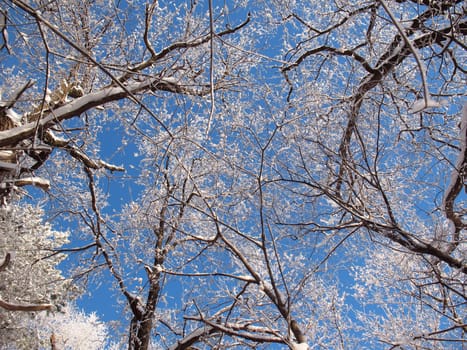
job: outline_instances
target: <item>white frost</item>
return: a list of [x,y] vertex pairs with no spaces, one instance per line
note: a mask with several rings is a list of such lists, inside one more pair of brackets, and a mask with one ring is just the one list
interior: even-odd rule
[[42,326],[37,330],[43,339],[48,339],[52,333],[54,335],[55,345],[57,349],[90,350],[97,350],[105,348],[108,338],[109,331],[107,325],[99,319],[95,313],[87,314],[73,305],[68,305],[63,307],[62,311],[54,314],[41,314],[38,318],[38,323]]
[[235,277],[241,280],[251,282],[255,282],[255,279],[250,276],[246,275],[240,275]]
[[444,106],[447,102],[443,100],[439,102],[434,100],[430,97],[426,101],[424,98],[416,100],[412,106],[409,110],[409,113],[417,113],[429,108],[436,108]]
[[292,343],[292,350],[308,350],[309,348],[308,344],[306,343]]
[[15,122],[16,123],[20,123],[22,119],[22,116],[15,112],[13,109],[10,108],[6,110],[5,115]]

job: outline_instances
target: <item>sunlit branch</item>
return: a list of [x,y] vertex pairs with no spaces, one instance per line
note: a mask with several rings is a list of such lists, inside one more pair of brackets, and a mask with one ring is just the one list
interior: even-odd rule
[[10,53],[11,55],[11,50],[9,44],[8,33],[7,29],[8,13],[6,10],[0,10],[0,28],[1,34],[3,41],[2,46],[1,44],[0,49],[1,51],[4,47],[9,55]]
[[152,18],[155,9],[158,4],[157,0],[150,4],[146,4],[145,19],[144,41],[147,49],[148,49],[151,54],[151,56],[156,56],[156,53],[149,39],[149,31],[151,26]]
[[47,128],[60,122],[77,116],[95,107],[100,106],[108,102],[119,100],[130,96],[143,90],[148,90],[153,88],[167,91],[184,93],[185,89],[168,78],[153,78],[142,82],[137,82],[129,84],[124,88],[112,86],[102,88],[101,90],[87,94],[68,103],[44,114],[44,117],[33,122],[28,123],[18,127],[0,132],[0,146],[5,146],[15,144],[20,141],[34,136],[37,126]]
[[17,186],[15,187],[33,186],[39,188],[44,191],[48,191],[50,188],[50,181],[46,179],[39,177],[25,177],[21,178],[3,181],[6,186]]
[[454,232],[448,232],[452,235],[451,240],[448,244],[449,245],[448,252],[451,253],[459,244],[461,230],[467,228],[467,224],[464,223],[460,215],[456,214],[454,210],[455,201],[461,192],[463,187],[467,186],[467,179],[466,181],[467,173],[467,104],[465,104],[462,111],[462,115],[460,125],[459,139],[460,143],[460,150],[453,170],[452,171],[450,181],[443,197],[443,210],[447,218],[452,224],[455,227],[447,229]]
[[227,273],[217,272],[204,272],[192,273],[180,272],[172,271],[164,268],[163,272],[169,275],[187,277],[226,277],[246,282],[250,282],[254,283],[255,281],[252,277],[248,276],[235,275]]
[[198,342],[204,337],[220,332],[216,328],[206,325],[193,331],[181,339],[182,340],[177,340],[176,344],[168,348],[168,350],[186,350],[191,349],[191,346]]

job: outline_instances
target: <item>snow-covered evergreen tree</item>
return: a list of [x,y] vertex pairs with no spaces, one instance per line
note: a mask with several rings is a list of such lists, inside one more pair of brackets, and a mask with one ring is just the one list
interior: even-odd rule
[[68,242],[68,232],[55,231],[51,225],[43,220],[43,211],[40,207],[27,204],[16,203],[0,206],[0,254],[7,259],[0,273],[0,298],[9,310],[5,309],[5,306],[0,308],[0,349],[32,349],[49,340],[38,338],[35,330],[27,325],[35,319],[37,313],[47,313],[63,305],[69,297],[70,281],[66,280],[58,266],[65,256],[57,253],[53,250]]
[[58,350],[100,350],[107,349],[110,344],[108,344],[109,337],[107,325],[101,321],[95,313],[86,314],[71,303],[61,308],[60,310],[52,313],[42,313],[37,315],[33,323],[29,324],[35,329],[40,339],[47,339],[50,341],[48,349],[53,346]]

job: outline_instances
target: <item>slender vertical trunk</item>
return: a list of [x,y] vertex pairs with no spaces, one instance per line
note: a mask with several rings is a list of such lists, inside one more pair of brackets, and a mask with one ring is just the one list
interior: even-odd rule
[[136,337],[136,343],[134,349],[137,350],[147,350],[149,346],[152,328],[153,328],[154,319],[154,315],[160,290],[160,273],[156,272],[150,280],[150,287],[148,295],[144,313],[141,321],[139,322]]
[[50,348],[51,350],[55,350],[57,349],[56,346],[56,338],[54,333],[52,333],[50,337]]

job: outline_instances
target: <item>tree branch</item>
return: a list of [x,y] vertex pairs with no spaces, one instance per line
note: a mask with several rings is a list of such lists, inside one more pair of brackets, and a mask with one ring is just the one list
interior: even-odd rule
[[21,126],[0,132],[0,146],[14,145],[23,140],[33,137],[37,126],[40,128],[47,128],[60,122],[77,116],[93,108],[109,102],[118,100],[129,97],[138,92],[151,89],[158,88],[169,91],[189,92],[189,89],[184,90],[182,87],[178,87],[173,81],[167,78],[153,78],[142,82],[136,82],[129,84],[124,88],[112,86],[105,87],[95,92],[90,93],[74,100],[52,111],[48,111],[44,113],[44,117],[36,121],[30,122]]
[[24,311],[28,312],[37,311],[41,311],[52,310],[53,306],[52,304],[19,304],[7,302],[0,299],[0,307],[1,307],[6,310],[11,311]]
[[77,160],[82,163],[87,167],[93,169],[98,169],[103,168],[107,169],[111,171],[125,171],[124,167],[113,165],[101,160],[94,160],[90,158],[83,151],[77,147],[71,144],[71,141],[63,139],[56,137],[49,129],[45,135],[44,140],[48,145],[66,150],[71,156]]

